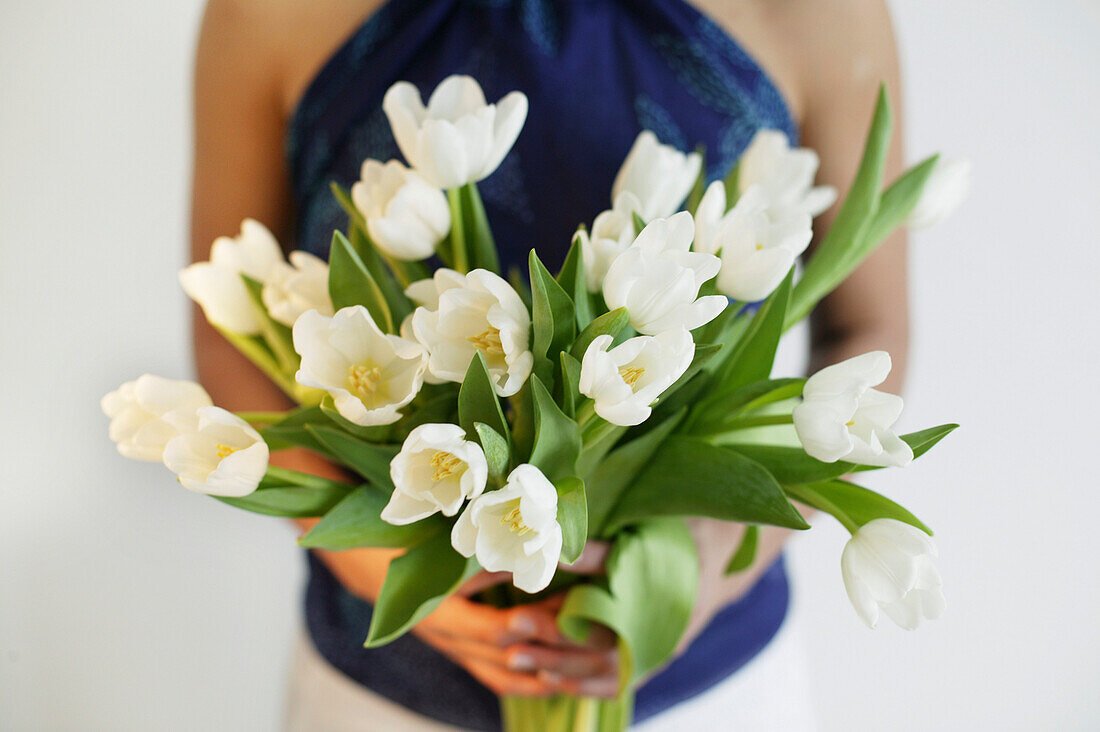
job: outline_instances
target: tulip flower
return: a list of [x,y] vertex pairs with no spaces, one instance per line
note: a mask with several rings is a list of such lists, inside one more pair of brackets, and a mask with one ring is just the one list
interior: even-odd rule
[[407,162],[429,183],[439,188],[454,188],[481,180],[495,171],[513,145],[525,121],[528,109],[528,98],[518,90],[507,94],[496,104],[488,104],[478,83],[472,77],[452,75],[446,79],[433,91],[426,108],[415,85],[403,81],[394,83],[385,94],[382,105],[398,145]]
[[[530,348],[530,316],[525,305],[513,288],[499,276],[484,269],[476,269],[464,275],[448,270],[437,271],[433,281],[437,286],[438,301],[435,308],[421,306],[413,313],[411,326],[416,339],[429,351],[428,369],[431,375],[440,380],[461,383],[475,354],[481,352],[484,357],[498,396],[511,396],[518,392],[530,374],[534,360]],[[430,297],[426,287],[417,287],[417,292]]]
[[657,218],[666,218],[679,210],[699,175],[702,163],[702,156],[695,152],[686,154],[669,145],[661,144],[653,132],[644,129],[637,137],[613,182],[612,201],[617,201],[623,192],[631,192],[640,202],[639,216],[647,222]]
[[689,368],[694,356],[695,348],[691,333],[681,328],[652,336],[635,337],[608,351],[614,339],[609,335],[601,335],[594,339],[583,356],[579,384],[579,392],[593,399],[595,413],[614,425],[631,426],[644,422],[651,414],[651,404]]
[[927,180],[916,205],[908,215],[906,225],[910,228],[925,228],[938,224],[948,217],[965,199],[969,193],[972,182],[972,165],[968,159],[953,159],[951,160],[938,160]]
[[240,234],[234,238],[220,237],[212,244],[210,261],[192,264],[180,272],[179,278],[184,291],[201,306],[208,321],[231,332],[242,335],[255,335],[260,333],[260,317],[240,275],[244,274],[262,283],[269,281],[273,271],[284,261],[282,252],[273,235],[260,222],[246,218],[242,223]]
[[470,502],[453,527],[452,546],[465,557],[475,556],[483,569],[490,572],[505,571],[512,572],[515,586],[531,594],[546,588],[553,576],[562,550],[562,530],[557,521],[557,493],[552,483],[533,465],[521,464],[512,471],[501,489],[484,493]]
[[807,454],[824,462],[846,461],[873,466],[905,466],[913,460],[913,450],[891,430],[903,410],[903,398],[870,388],[883,382],[891,370],[891,359],[887,352],[873,351],[827,367],[808,378],[803,390],[803,401],[794,408],[792,416],[796,432]]
[[732,210],[726,212],[725,186],[721,181],[715,181],[708,188],[695,215],[696,233],[693,250],[720,255],[722,263],[716,282],[719,291],[738,300],[750,303],[765,298],[780,284],[798,257],[807,247],[812,237],[811,218],[807,213],[788,213],[784,219],[773,221],[767,214],[767,200],[762,188],[757,185],[746,190]]
[[388,255],[398,260],[413,261],[426,259],[434,254],[436,246],[446,237],[451,227],[450,208],[444,193],[424,180],[420,175],[393,159],[385,164],[369,159],[362,164],[361,179],[352,186],[351,195],[355,205],[365,218],[367,230],[375,244]]
[[328,288],[329,268],[325,261],[305,251],[294,251],[289,254],[290,263],[280,262],[276,264],[262,290],[262,300],[270,316],[275,320],[291,328],[300,315],[309,310],[315,310],[330,317],[334,311]]
[[939,618],[945,608],[941,577],[932,560],[937,554],[935,544],[926,533],[910,525],[893,519],[879,518],[866,523],[856,531],[843,550],[841,561],[842,576],[848,596],[861,620],[872,629],[876,626],[880,607],[901,629],[912,630],[917,628],[923,619]]
[[240,497],[253,493],[267,470],[269,449],[259,433],[246,422],[230,412],[215,406],[204,406],[197,409],[197,422],[194,429],[182,432],[170,440],[165,447],[163,458],[164,464],[178,475],[179,481],[190,490],[217,496]]
[[813,217],[828,209],[836,199],[838,192],[831,186],[812,186],[819,164],[817,153],[808,148],[791,149],[785,133],[770,129],[760,129],[742,155],[738,164],[738,186],[742,194],[754,185],[761,185],[768,203],[768,215],[775,221],[784,220],[795,214],[804,214]]
[[680,328],[691,330],[709,322],[726,307],[728,300],[720,295],[698,297],[699,287],[718,273],[721,264],[718,258],[710,254],[689,251],[694,235],[694,225],[690,212],[680,212],[667,219],[656,219],[647,225],[631,245],[611,263],[603,284],[604,299],[610,309],[627,307],[631,325],[640,333],[651,335]]
[[600,213],[595,219],[590,234],[582,228],[578,230],[576,236],[580,238],[581,253],[585,268],[587,289],[591,292],[599,292],[610,263],[631,244],[638,233],[635,229],[634,215],[640,211],[640,204],[636,196],[629,191],[622,191],[616,198],[612,209]]
[[400,451],[391,462],[390,473],[395,488],[390,500],[380,514],[383,520],[396,525],[410,524],[441,511],[446,517],[455,515],[465,500],[475,498],[484,492],[487,478],[487,462],[481,447],[475,442],[466,440],[464,430],[455,424],[423,424],[412,430],[404,442]]
[[428,356],[418,343],[397,336],[382,333],[364,306],[352,306],[340,310],[331,318],[314,311],[305,312],[295,323],[292,332],[294,348],[301,356],[301,366],[294,378],[304,386],[325,390],[331,395],[338,413],[355,424],[366,426],[390,424],[400,419],[400,409],[409,403],[421,389]]
[[109,435],[123,456],[138,460],[158,462],[162,460],[166,444],[179,433],[181,428],[193,422],[198,408],[213,405],[210,397],[200,385],[191,381],[172,380],[149,374],[145,374],[136,380],[125,383],[102,398],[101,409],[110,420]]

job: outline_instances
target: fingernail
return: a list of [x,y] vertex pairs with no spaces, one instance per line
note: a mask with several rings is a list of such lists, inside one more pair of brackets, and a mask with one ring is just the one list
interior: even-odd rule
[[538,677],[544,682],[551,685],[557,685],[561,683],[564,677],[558,672],[547,670],[542,670],[538,672]]
[[527,636],[533,636],[538,628],[533,619],[523,614],[516,613],[512,615],[509,621],[509,627],[513,632]]
[[523,653],[514,653],[507,660],[507,666],[513,670],[522,671],[529,671],[535,669],[535,663],[534,659],[531,655]]

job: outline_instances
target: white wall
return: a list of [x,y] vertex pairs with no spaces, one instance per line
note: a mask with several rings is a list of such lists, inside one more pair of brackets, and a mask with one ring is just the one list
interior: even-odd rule
[[[296,626],[302,567],[289,530],[278,521],[246,515],[173,487],[161,467],[120,460],[107,440],[96,400],[120,381],[146,371],[183,378],[189,371],[184,300],[174,283],[185,252],[188,67],[200,3],[74,2],[0,2],[0,405],[0,729],[275,729],[290,640]],[[914,633],[864,630],[847,605],[837,570],[843,531],[826,524],[793,546],[797,618],[806,633],[823,729],[1085,729],[1100,724],[1097,606],[1097,479],[1085,463],[1094,455],[1098,324],[1092,292],[1100,272],[1094,223],[1100,192],[1096,174],[1100,8],[1089,0],[969,2],[900,0],[894,3],[906,68],[910,149],[914,156],[942,147],[975,159],[977,184],[971,201],[950,223],[914,237],[915,344],[905,419],[909,428],[956,420],[964,426],[926,460],[875,480],[873,485],[901,499],[936,528],[949,602],[947,617]]]

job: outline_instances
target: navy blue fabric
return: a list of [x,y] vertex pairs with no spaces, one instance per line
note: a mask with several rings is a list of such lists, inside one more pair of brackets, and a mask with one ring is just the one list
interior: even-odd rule
[[[357,180],[362,160],[401,157],[380,105],[385,91],[396,80],[412,81],[426,97],[445,76],[463,72],[477,79],[492,102],[513,90],[523,91],[530,100],[529,116],[515,146],[498,170],[479,185],[504,265],[525,268],[526,254],[533,247],[552,271],[562,262],[576,226],[609,207],[612,179],[640,129],[652,129],[662,141],[684,150],[705,146],[709,179],[723,177],[758,128],[782,129],[794,143],[798,134],[782,97],[760,68],[727,33],[682,0],[391,0],[355,32],[322,69],[303,96],[289,127],[287,149],[298,213],[298,247],[325,257],[334,229],[346,226],[346,218],[329,191],[330,180],[348,187]],[[372,607],[348,593],[312,556],[306,599],[307,625],[318,651],[334,666],[369,689],[430,717],[465,728],[495,730],[501,726],[495,696],[455,664],[410,635],[380,649],[363,649]],[[683,655],[638,691],[635,719],[642,720],[703,691],[736,671],[770,640],[786,616],[788,583],[780,560],[745,598],[723,610]]]

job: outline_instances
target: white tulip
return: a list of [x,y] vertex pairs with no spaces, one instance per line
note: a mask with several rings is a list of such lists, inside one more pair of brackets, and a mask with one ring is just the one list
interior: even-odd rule
[[192,264],[181,271],[179,276],[182,287],[189,296],[201,306],[208,321],[231,332],[243,335],[254,335],[260,332],[260,317],[240,275],[244,274],[262,283],[269,281],[274,270],[284,261],[281,249],[274,237],[260,222],[246,218],[242,223],[240,233],[236,238],[220,237],[212,244],[210,261]]
[[533,465],[521,464],[510,473],[503,488],[485,493],[471,501],[454,526],[452,532],[452,546],[465,557],[476,556],[481,567],[489,572],[505,571],[512,572],[515,586],[529,593],[535,593],[545,588],[553,577],[562,549],[562,530],[557,521],[557,492],[548,479]]
[[585,268],[587,289],[591,292],[599,292],[611,262],[631,244],[638,233],[635,229],[634,215],[640,212],[640,204],[635,195],[628,191],[623,191],[616,198],[612,209],[600,213],[595,219],[590,233],[579,228],[576,235],[580,239],[581,253]]
[[882,383],[890,372],[891,362],[889,354],[883,351],[873,351],[826,367],[809,378],[804,386],[802,402],[794,408],[792,416],[796,432],[807,454],[823,462],[834,462],[841,459],[860,464],[879,466],[905,466],[913,460],[912,449],[891,430],[903,410],[903,401],[901,397],[870,388]]
[[968,195],[972,184],[972,163],[966,159],[937,160],[914,209],[907,216],[906,225],[911,228],[926,228],[940,223],[953,213]]
[[388,504],[381,512],[381,518],[391,524],[400,525],[410,524],[441,511],[446,517],[455,515],[466,499],[476,498],[484,491],[487,478],[487,462],[481,447],[475,442],[466,440],[464,430],[455,424],[424,424],[413,429],[404,442],[400,451],[391,462],[390,472],[395,489]]
[[[476,269],[464,275],[448,270],[437,270],[434,280],[438,297],[435,309],[423,305],[413,312],[411,327],[416,338],[429,351],[428,370],[437,379],[461,383],[472,360],[478,351],[483,354],[497,394],[501,396],[511,396],[518,392],[530,374],[533,364],[533,355],[529,349],[531,324],[530,315],[525,305],[513,288],[499,276],[483,269]],[[427,285],[417,288],[417,293],[430,298]]]
[[329,268],[325,261],[305,251],[294,251],[289,254],[290,263],[280,262],[273,268],[262,290],[262,300],[272,319],[291,327],[299,316],[310,309],[331,317],[334,311],[328,288]]
[[309,310],[297,319],[293,328],[294,349],[301,355],[301,366],[294,378],[304,386],[325,390],[332,396],[337,411],[348,420],[362,426],[382,425],[396,422],[401,416],[399,410],[410,402],[421,389],[428,355],[418,343],[397,336],[382,333],[364,306],[342,308],[331,318]]
[[698,297],[700,286],[718,274],[721,265],[719,259],[713,255],[688,251],[694,236],[694,225],[690,212],[680,212],[667,219],[656,219],[647,225],[631,245],[611,263],[603,284],[604,299],[610,309],[626,307],[629,312],[631,325],[640,333],[651,335],[679,328],[690,330],[709,322],[727,306],[727,298],[718,295]]
[[830,186],[812,186],[819,164],[817,153],[808,148],[791,149],[785,133],[771,129],[762,129],[757,132],[740,159],[738,166],[738,186],[742,193],[754,185],[761,185],[768,202],[768,214],[774,221],[783,220],[794,214],[818,215],[830,207],[837,198],[836,189]]
[[651,414],[651,404],[689,368],[694,356],[695,348],[691,334],[683,328],[664,332],[656,336],[640,336],[629,339],[617,347],[608,350],[613,341],[611,335],[601,335],[594,339],[583,356],[579,384],[579,392],[593,399],[596,414],[614,425],[631,426],[644,422]]
[[196,409],[213,404],[206,391],[195,382],[167,379],[147,373],[136,380],[127,382],[101,399],[101,409],[110,420],[109,435],[122,455],[133,459],[158,462],[162,460],[166,444],[184,428],[195,420]]
[[939,618],[945,608],[941,577],[932,560],[937,554],[935,544],[927,534],[911,525],[892,519],[880,518],[868,522],[856,531],[843,550],[841,561],[842,576],[848,596],[861,620],[872,629],[876,626],[880,607],[901,629],[912,630],[917,628],[923,619]]
[[761,186],[752,186],[740,197],[732,210],[726,212],[725,186],[721,181],[715,181],[708,188],[695,215],[696,233],[693,250],[720,255],[722,263],[716,282],[719,291],[738,300],[752,302],[764,299],[780,284],[798,257],[807,247],[812,237],[811,218],[807,213],[791,213],[774,222],[767,214],[767,201]]
[[172,438],[165,447],[163,459],[165,465],[178,475],[180,482],[190,490],[218,496],[239,497],[253,493],[267,470],[269,449],[258,432],[242,419],[220,407],[206,406],[197,409],[197,423],[193,430],[186,431]]
[[361,179],[352,186],[351,195],[355,205],[365,218],[367,229],[374,243],[388,255],[396,259],[408,261],[423,260],[433,255],[436,247],[451,230],[451,218],[449,204],[443,192],[426,181],[418,174],[394,159],[383,165],[377,160],[369,159],[362,164]]
[[631,192],[640,202],[639,216],[647,222],[657,218],[666,218],[677,212],[691,190],[700,173],[702,157],[699,153],[683,153],[672,146],[660,143],[653,132],[644,129],[636,138],[613,183],[612,200],[616,201],[623,192]]
[[518,90],[507,94],[496,104],[487,104],[481,87],[472,77],[453,75],[443,80],[434,91],[425,107],[415,86],[405,81],[395,83],[385,94],[382,105],[399,148],[409,164],[430,183],[439,188],[454,188],[483,179],[495,171],[513,145],[525,121],[528,109],[528,98]]

